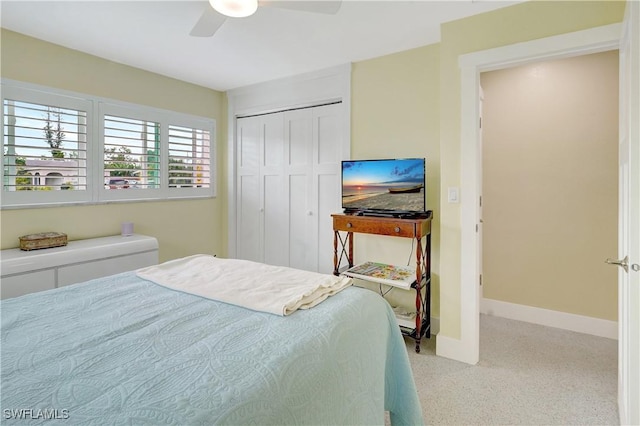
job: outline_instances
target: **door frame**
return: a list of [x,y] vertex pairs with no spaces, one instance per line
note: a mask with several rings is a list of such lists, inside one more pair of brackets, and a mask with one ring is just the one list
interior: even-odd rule
[[620,80],[619,185],[620,191],[625,191],[619,200],[619,230],[618,259],[629,258],[629,269],[618,268],[619,329],[618,356],[618,399],[620,424],[640,424],[640,368],[637,361],[640,356],[640,318],[638,312],[640,308],[640,273],[638,264],[640,257],[640,227],[637,220],[640,215],[640,190],[637,183],[640,179],[640,124],[634,119],[640,112],[640,82],[637,77],[640,70],[640,3],[628,0],[626,7],[620,46]]
[[458,58],[461,74],[461,139],[459,160],[461,189],[460,216],[461,237],[460,262],[460,339],[437,339],[437,353],[471,364],[476,364],[479,360],[479,328],[480,294],[478,280],[480,269],[480,243],[476,229],[479,224],[479,197],[481,193],[479,172],[483,154],[478,149],[479,127],[478,128],[480,72],[497,70],[534,62],[564,58],[618,49],[622,24],[612,24],[594,28],[462,55]]

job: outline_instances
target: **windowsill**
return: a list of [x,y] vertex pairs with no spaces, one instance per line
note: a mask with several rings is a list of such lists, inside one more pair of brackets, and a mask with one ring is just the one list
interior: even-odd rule
[[142,199],[114,200],[89,202],[75,202],[59,203],[37,204],[12,205],[6,206],[0,206],[0,211],[5,210],[19,210],[30,209],[51,208],[77,206],[77,207],[116,204],[138,203],[157,202],[171,202],[190,201],[206,199],[214,199],[218,197],[214,195],[205,195],[201,196],[191,196],[164,198]]

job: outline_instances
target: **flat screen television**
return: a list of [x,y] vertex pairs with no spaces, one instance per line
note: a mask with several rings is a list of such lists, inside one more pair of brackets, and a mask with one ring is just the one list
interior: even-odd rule
[[346,214],[380,215],[385,216],[420,216],[426,214],[426,160],[422,158],[407,158],[405,159],[386,159],[342,161],[342,206]]

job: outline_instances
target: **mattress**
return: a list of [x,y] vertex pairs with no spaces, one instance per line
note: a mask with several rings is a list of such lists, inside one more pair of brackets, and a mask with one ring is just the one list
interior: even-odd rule
[[133,271],[62,288],[1,301],[1,402],[3,423],[25,424],[25,420],[35,423],[156,425],[243,424],[384,424],[385,410],[389,411],[392,424],[420,424],[424,422],[403,339],[389,305],[374,292],[351,286],[309,310],[299,310],[286,317],[255,311],[166,288],[137,277]]

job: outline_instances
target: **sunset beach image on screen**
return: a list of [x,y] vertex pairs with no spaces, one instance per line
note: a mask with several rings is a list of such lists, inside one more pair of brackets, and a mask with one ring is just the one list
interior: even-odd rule
[[420,212],[427,210],[425,203],[426,197],[425,181],[426,162],[424,158],[411,158],[409,159],[358,160],[342,161],[342,208],[352,210],[374,210]]

